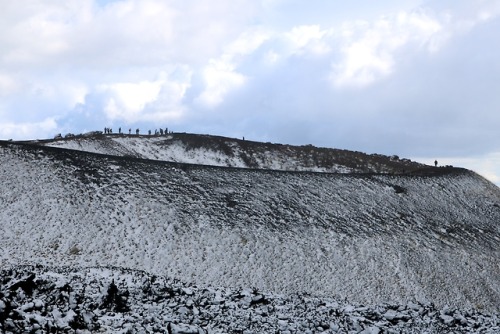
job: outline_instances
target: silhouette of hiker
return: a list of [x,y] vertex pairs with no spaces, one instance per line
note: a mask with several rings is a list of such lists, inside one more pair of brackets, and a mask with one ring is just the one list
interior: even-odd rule
[[434,162],[436,168],[438,164],[438,161],[436,160]]
[[139,135],[139,129],[137,127],[136,131],[136,135]]

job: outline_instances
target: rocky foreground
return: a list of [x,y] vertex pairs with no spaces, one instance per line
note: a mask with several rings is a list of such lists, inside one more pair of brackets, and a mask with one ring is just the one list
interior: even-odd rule
[[319,298],[304,294],[280,295],[261,292],[255,289],[234,289],[210,287],[198,287],[165,277],[150,275],[144,272],[115,268],[87,268],[83,269],[51,268],[39,266],[16,266],[0,271],[0,333],[201,333],[404,333],[500,333],[500,315],[485,314],[475,310],[458,310],[447,308],[438,308],[429,303],[389,304],[367,306],[351,304],[336,298]]

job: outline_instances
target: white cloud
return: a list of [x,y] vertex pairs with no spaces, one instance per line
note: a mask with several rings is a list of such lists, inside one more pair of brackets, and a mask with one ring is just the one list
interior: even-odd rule
[[19,67],[34,66],[65,66],[107,69],[131,65],[158,66],[167,62],[202,65],[207,59],[216,57],[223,47],[246,29],[259,4],[250,0],[233,1],[223,0],[215,2],[203,1],[124,0],[110,2],[102,7],[90,0],[27,0],[22,2],[0,1],[3,19],[0,23],[0,41],[2,48],[1,63]]
[[48,118],[40,122],[22,122],[24,123],[3,121],[0,130],[0,137],[7,139],[28,139],[26,138],[36,139],[43,138],[46,133],[52,133],[55,135],[58,127],[55,118]]
[[157,74],[155,80],[136,80],[129,82],[117,82],[97,85],[87,96],[84,104],[80,105],[77,109],[78,112],[85,111],[86,116],[90,116],[92,111],[95,112],[94,108],[101,108],[107,119],[112,122],[125,122],[128,124],[136,122],[152,122],[179,119],[185,114],[186,109],[183,105],[183,100],[187,91],[191,85],[192,69],[188,66],[178,65],[163,70]]
[[214,107],[222,102],[225,96],[228,92],[241,86],[245,83],[246,79],[243,75],[236,72],[235,67],[231,62],[222,60],[211,60],[203,71],[203,76],[205,83],[205,89],[196,100],[200,102],[204,105],[210,107]]
[[331,49],[327,42],[323,40],[328,33],[328,31],[321,29],[319,25],[305,25],[303,26],[298,26],[291,29],[291,31],[285,33],[284,35],[292,44],[293,53],[302,53],[308,51],[319,55],[328,53]]
[[182,114],[183,109],[182,105],[182,100],[190,84],[190,75],[177,81],[169,78],[166,74],[162,74],[162,78],[155,81],[141,81],[137,83],[117,83],[101,85],[98,88],[98,92],[106,96],[103,108],[106,115],[109,120],[122,120],[128,123],[140,121],[156,121],[179,118]]
[[20,86],[18,82],[11,76],[7,74],[1,74],[0,72],[0,96],[7,96],[13,94],[19,90]]
[[396,66],[396,57],[399,50],[410,43],[415,43],[418,47],[423,47],[429,51],[434,51],[439,47],[436,41],[442,30],[442,26],[437,19],[422,11],[409,13],[402,12],[396,15],[379,19],[375,22],[357,22],[344,24],[340,32],[342,43],[341,51],[342,57],[339,62],[333,62],[331,79],[337,87],[349,86],[362,87],[370,84],[391,74]]
[[187,92],[191,85],[191,80],[193,73],[189,67],[185,66],[181,66],[169,74],[167,73],[162,74],[162,86],[157,98],[144,109],[140,119],[153,122],[177,121],[186,116],[188,110],[184,105],[184,99]]
[[281,57],[277,52],[273,50],[268,50],[264,55],[264,63],[270,65],[272,65],[278,62]]
[[232,59],[238,56],[242,56],[247,55],[253,52],[261,46],[264,42],[272,37],[273,33],[266,31],[262,29],[257,28],[255,29],[249,29],[244,31],[232,42],[225,48],[224,57]]
[[72,46],[70,33],[79,16],[88,11],[90,2],[70,0],[64,2],[54,1],[49,2],[32,0],[6,4],[3,0],[2,9],[2,18],[9,18],[4,21],[4,25],[0,24],[0,40],[3,46],[3,55],[0,59],[0,62],[14,67],[29,66],[34,66],[42,64],[55,64]]
[[143,81],[138,83],[116,83],[108,85],[101,85],[100,89],[113,96],[109,99],[105,111],[109,119],[125,119],[129,120],[137,117],[137,114],[144,108],[146,104],[152,102],[157,98],[163,83],[162,81],[151,82],[147,81]]
[[236,40],[232,42],[225,48],[225,52],[218,58],[210,60],[203,70],[203,76],[205,87],[201,94],[198,96],[197,101],[208,107],[214,107],[223,102],[225,95],[231,91],[244,85],[247,79],[243,74],[237,72],[237,68],[242,59],[247,55],[250,54],[260,47],[263,43],[271,37],[271,34],[259,29],[252,29],[243,32]]
[[[220,102],[228,91],[242,84],[244,75],[234,72],[240,58],[255,50],[266,38],[266,34],[258,29],[248,28],[248,23],[260,5],[252,0],[223,0],[215,2],[197,1],[128,0],[100,2],[89,0],[28,0],[16,3],[0,0],[4,20],[0,20],[0,42],[2,49],[0,56],[0,67],[6,70],[0,74],[0,95],[10,97],[19,92],[19,96],[37,95],[37,105],[32,107],[44,112],[52,107],[58,117],[64,111],[87,110],[83,114],[96,117],[98,112],[104,112],[109,119],[122,119],[131,122],[180,117],[186,108],[182,103],[194,72],[205,77],[207,86],[200,99],[211,105]],[[144,80],[169,67],[188,67],[190,72],[187,79],[151,81]],[[84,107],[89,101],[95,105]],[[95,106],[102,109],[91,111]],[[59,100],[58,105],[54,105],[54,100]]]

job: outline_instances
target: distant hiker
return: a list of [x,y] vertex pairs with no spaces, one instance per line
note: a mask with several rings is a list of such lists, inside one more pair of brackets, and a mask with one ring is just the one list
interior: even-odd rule
[[438,161],[436,160],[434,162],[436,168],[438,164]]
[[159,130],[155,129],[155,135],[158,135],[158,131]]
[[129,136],[131,133],[131,128],[129,128]]
[[148,135],[151,135],[151,130],[148,130]]
[[163,129],[160,128],[159,132],[160,130],[160,135],[163,135]]
[[121,134],[121,127],[119,127],[119,134]]
[[165,135],[168,134],[168,128],[165,128]]
[[136,135],[139,135],[139,129],[137,127],[136,131]]

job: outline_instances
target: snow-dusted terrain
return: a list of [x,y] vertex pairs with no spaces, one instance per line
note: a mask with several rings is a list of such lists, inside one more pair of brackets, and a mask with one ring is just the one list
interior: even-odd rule
[[409,172],[423,167],[423,165],[406,159],[400,159],[396,156],[370,155],[362,153],[336,149],[318,148],[311,145],[301,146],[296,146],[256,142],[215,136],[179,133],[171,133],[165,136],[107,135],[93,134],[89,136],[84,135],[74,136],[66,139],[37,141],[38,145],[57,147],[103,154],[166,161],[217,166],[253,168],[261,169],[347,173],[364,173],[369,172],[398,173]]
[[[210,286],[229,301],[228,294],[254,287],[273,303],[288,305],[283,320],[275,313],[269,328],[255,327],[253,332],[306,331],[295,322],[302,319],[298,314],[317,320],[322,306],[330,313],[322,330],[335,330],[371,333],[387,330],[382,322],[397,324],[403,319],[412,319],[403,332],[439,332],[443,327],[459,325],[461,316],[467,318],[456,331],[473,332],[482,325],[493,334],[498,328],[500,297],[500,189],[473,172],[455,168],[425,168],[402,174],[339,174],[214,167],[130,158],[138,152],[149,152],[152,138],[137,139],[133,152],[108,152],[90,144],[85,150],[101,153],[95,154],[35,145],[0,142],[0,262],[3,269],[28,264],[55,267],[123,267],[182,281],[185,288],[195,283],[197,296]],[[181,311],[165,302],[148,301],[122,313],[134,323],[137,310],[146,308],[162,319],[151,322],[175,332],[176,325],[189,324],[197,331],[219,328],[220,332],[236,332],[237,328],[216,326],[215,320],[195,324],[179,317],[182,312],[193,312],[192,302]],[[218,324],[234,316],[255,318],[260,313],[237,306],[221,313]],[[54,270],[38,267],[22,271],[19,280],[34,273],[36,278],[50,276]],[[62,273],[61,280],[73,281],[69,276],[92,281],[88,270]],[[128,290],[139,289],[136,280],[115,272],[111,276],[129,286]],[[310,309],[298,310],[305,295],[313,299]],[[395,321],[383,317],[389,310],[400,312]],[[28,304],[33,301],[1,292],[0,298],[22,298]],[[4,274],[3,290],[13,281]],[[487,317],[474,323],[468,316]],[[126,329],[125,320],[113,328]],[[310,332],[320,332],[315,321]],[[104,313],[101,323],[112,320]],[[357,327],[351,320],[360,316]],[[68,314],[50,318],[62,320]],[[95,284],[108,287],[109,282]],[[241,322],[243,328],[251,322]],[[122,146],[132,147],[131,141]]]
[[[333,298],[319,298],[304,294],[279,295],[261,292],[257,289],[245,289],[213,287],[199,287],[163,277],[153,276],[143,272],[112,268],[48,268],[23,266],[0,272],[3,280],[0,290],[0,328],[9,332],[18,332],[121,333],[162,333],[185,334],[222,333],[447,333],[497,333],[500,329],[500,318],[496,315],[487,315],[474,310],[461,310],[450,308],[436,308],[432,303],[382,304],[373,306],[355,305]],[[15,316],[6,317],[9,312]]]

